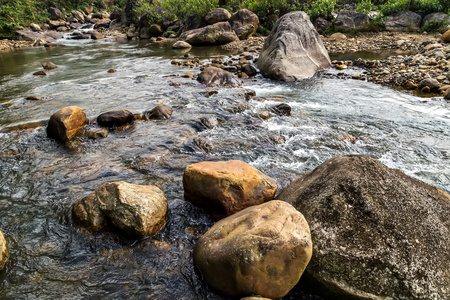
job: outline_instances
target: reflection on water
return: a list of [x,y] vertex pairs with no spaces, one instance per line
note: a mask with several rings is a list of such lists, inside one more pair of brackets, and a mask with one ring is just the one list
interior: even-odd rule
[[[0,129],[13,125],[49,119],[51,114],[65,106],[76,105],[84,109],[90,119],[108,110],[125,109],[138,113],[162,103],[175,108],[171,120],[142,122],[112,132],[107,138],[99,140],[82,140],[77,151],[68,149],[45,137],[45,128],[0,133],[0,225],[10,245],[11,260],[0,289],[2,299],[87,299],[224,299],[209,289],[194,268],[191,255],[196,238],[214,224],[207,214],[183,200],[182,173],[187,165],[198,161],[242,159],[276,179],[280,189],[332,156],[351,153],[365,154],[446,190],[450,189],[449,159],[450,112],[448,104],[440,99],[431,99],[425,103],[418,98],[365,82],[318,79],[300,83],[279,83],[267,80],[245,82],[244,87],[254,89],[258,96],[268,97],[268,101],[245,100],[238,89],[223,89],[211,97],[205,97],[201,92],[213,89],[202,86],[192,79],[163,76],[199,71],[172,65],[170,59],[183,59],[184,53],[166,47],[134,43],[119,44],[89,41],[85,42],[68,42],[68,47],[49,49],[35,48],[0,54]],[[113,233],[90,234],[75,228],[70,217],[70,205],[104,183],[121,179],[136,184],[151,184],[159,186],[169,200],[169,223],[157,236],[134,241]],[[280,99],[292,106],[292,116],[275,116],[263,121],[258,114],[279,103]],[[221,123],[219,127],[199,132],[197,124],[200,117],[215,115]],[[43,78],[31,75],[48,59],[60,66]],[[300,286],[283,299],[321,299],[308,293]],[[191,141],[199,136],[208,140],[215,146],[213,152],[204,152]],[[224,53],[217,48],[198,48],[194,54],[204,58]],[[357,138],[355,143],[340,140],[341,134],[349,134]],[[23,99],[31,94],[43,97],[41,101],[30,101]],[[281,144],[274,143],[278,135],[287,141]],[[109,68],[117,69],[116,73],[106,73]],[[171,82],[181,82],[179,87],[171,86]]]

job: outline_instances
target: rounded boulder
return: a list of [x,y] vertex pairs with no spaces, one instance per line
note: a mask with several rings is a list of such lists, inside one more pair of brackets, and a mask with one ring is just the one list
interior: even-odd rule
[[103,127],[107,127],[120,126],[130,122],[133,120],[134,116],[130,111],[126,110],[114,110],[116,111],[112,111],[103,113],[97,117],[97,121],[99,125]]
[[193,255],[194,261],[207,283],[216,290],[229,297],[242,297],[254,294],[273,299],[277,299],[286,295],[298,282],[310,260],[312,253],[312,244],[310,231],[304,216],[288,203],[280,201],[270,201],[261,205],[250,207],[218,222],[203,236],[199,239],[194,249]]
[[76,106],[70,106],[62,109],[52,115],[50,119],[46,130],[47,136],[56,140],[61,141],[66,141],[72,138],[76,134],[78,130],[84,127],[88,122],[85,114],[82,109]]
[[209,162],[208,161],[197,163],[190,165],[185,169],[183,177],[184,195],[184,199],[209,211],[216,220],[233,214],[250,206],[258,205],[266,201],[272,200],[276,193],[277,187],[275,180],[253,167],[242,161],[236,160]]

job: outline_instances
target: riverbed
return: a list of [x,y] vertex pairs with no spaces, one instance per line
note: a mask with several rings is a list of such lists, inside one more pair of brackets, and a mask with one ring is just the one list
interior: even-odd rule
[[[244,81],[242,88],[255,90],[257,97],[246,101],[241,88],[209,88],[181,75],[201,72],[196,68],[182,68],[171,64],[172,59],[183,60],[185,52],[161,45],[134,42],[116,43],[89,41],[62,41],[67,47],[55,48],[29,48],[0,54],[0,151],[0,227],[9,242],[10,257],[0,288],[1,299],[225,299],[208,288],[193,265],[192,252],[196,239],[214,223],[207,213],[183,200],[182,176],[185,166],[199,161],[241,159],[277,180],[279,190],[331,157],[352,153],[364,154],[449,192],[450,186],[450,104],[441,98],[421,98],[363,81],[316,78],[298,83],[283,83],[259,78]],[[105,183],[119,180],[140,184],[156,185],[164,191],[169,203],[168,223],[157,236],[138,240],[107,232],[92,234],[79,229],[73,224],[70,212],[71,204]],[[158,104],[164,104],[174,108],[171,120],[143,121],[113,131],[104,139],[80,139],[74,147],[68,148],[46,137],[45,127],[16,131],[4,130],[12,126],[34,122],[45,123],[54,112],[66,106],[78,105],[91,120],[103,112],[119,109],[140,113],[152,108]],[[190,53],[202,59],[210,59],[231,53],[212,47],[191,49]],[[267,121],[259,116],[281,102],[289,104],[292,108],[291,116],[279,116],[273,113]],[[300,285],[282,299],[322,299]],[[198,124],[201,117],[216,116],[221,125],[211,130]],[[46,60],[59,65],[46,76],[33,76]],[[206,149],[194,141],[200,137],[211,146]],[[24,100],[31,95],[42,97],[40,101]],[[116,69],[116,73],[107,73],[110,68]],[[207,91],[219,91],[210,96]]]

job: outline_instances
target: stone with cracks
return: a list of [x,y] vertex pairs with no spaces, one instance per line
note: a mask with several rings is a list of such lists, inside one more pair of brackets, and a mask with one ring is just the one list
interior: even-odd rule
[[327,52],[323,44],[319,35],[314,28],[308,16],[305,12],[296,11],[286,14],[279,19],[265,42],[261,55],[257,63],[262,75],[269,78],[277,80],[290,81],[311,77],[320,69],[331,67],[331,63]]
[[70,139],[82,128],[88,123],[85,113],[79,107],[75,106],[70,106],[62,109],[52,115],[50,119],[46,130],[48,137],[64,142]]

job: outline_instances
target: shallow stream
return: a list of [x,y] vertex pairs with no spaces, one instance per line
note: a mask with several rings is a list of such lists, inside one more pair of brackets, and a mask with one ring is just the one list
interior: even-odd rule
[[[423,99],[363,81],[318,78],[302,83],[281,83],[263,79],[246,81],[242,87],[252,89],[267,101],[245,100],[240,89],[208,88],[189,78],[165,77],[173,74],[198,73],[199,69],[181,68],[170,63],[172,59],[183,59],[184,53],[161,46],[132,43],[120,44],[90,41],[66,41],[67,46],[60,48],[33,48],[0,54],[0,130],[23,123],[47,121],[52,114],[65,106],[76,105],[82,108],[91,119],[106,111],[125,108],[137,114],[162,103],[174,108],[173,119],[161,121],[143,121],[112,132],[106,139],[84,140],[73,151],[46,137],[45,127],[19,131],[0,132],[0,227],[7,239],[10,249],[10,259],[0,287],[1,299],[225,299],[208,288],[194,267],[191,254],[196,238],[207,230],[213,223],[208,214],[183,200],[182,173],[187,165],[198,161],[241,159],[276,179],[280,190],[297,178],[331,157],[352,153],[364,154],[450,192],[450,104],[441,98]],[[169,219],[165,228],[156,236],[140,240],[130,240],[114,233],[91,234],[78,229],[71,221],[70,205],[105,183],[122,180],[132,183],[156,185],[164,191],[169,201]],[[263,121],[257,114],[275,105],[282,101],[292,106],[292,116],[275,116]],[[204,60],[225,54],[217,48],[201,48],[190,51]],[[197,123],[203,116],[215,116],[222,122],[218,128],[205,130]],[[300,286],[283,299],[321,299]],[[44,77],[31,75],[47,60],[60,66]],[[208,153],[193,141],[197,136],[209,140],[213,148]],[[24,100],[29,95],[44,97],[41,101]],[[218,94],[207,97],[200,92],[219,90]],[[356,138],[355,144],[341,137],[347,134]],[[116,73],[106,73],[109,68],[117,69]],[[171,86],[170,82],[180,82],[181,86]]]

